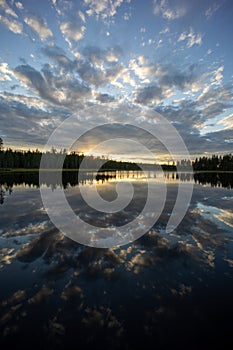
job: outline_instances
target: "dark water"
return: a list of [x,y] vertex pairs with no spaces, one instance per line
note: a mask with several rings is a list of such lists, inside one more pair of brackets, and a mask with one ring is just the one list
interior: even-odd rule
[[[161,176],[165,176],[167,185],[167,198],[165,207],[159,219],[151,230],[137,241],[115,249],[99,249],[86,247],[74,242],[59,232],[50,221],[43,207],[40,195],[38,173],[22,173],[20,174],[0,174],[0,342],[2,350],[13,345],[18,348],[62,349],[71,346],[77,348],[94,348],[98,345],[105,349],[133,349],[138,347],[160,349],[208,349],[215,346],[224,349],[232,349],[233,345],[232,331],[233,323],[233,174],[181,174],[178,179],[176,174],[168,173],[164,175],[151,173],[150,178],[160,181]],[[111,224],[119,225],[139,214],[144,204],[146,195],[144,177],[140,172],[108,173],[99,174],[97,180],[92,173],[84,174],[80,182],[76,174],[71,172],[63,174],[63,184],[49,183],[43,185],[54,191],[60,186],[64,187],[67,199],[74,210],[88,221],[95,221],[96,225]],[[133,203],[123,212],[109,216],[101,215],[87,207],[80,197],[79,186],[91,186],[97,181],[100,194],[106,199],[114,195],[115,181],[127,181],[134,180],[135,196]],[[181,224],[170,235],[164,231],[176,198],[179,181],[194,185],[193,197],[188,211]]]

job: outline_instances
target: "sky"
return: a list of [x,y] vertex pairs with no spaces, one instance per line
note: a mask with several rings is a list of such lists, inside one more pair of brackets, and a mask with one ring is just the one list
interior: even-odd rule
[[[175,127],[183,139],[192,158],[203,155],[232,153],[233,139],[233,43],[232,39],[233,27],[233,2],[229,0],[78,0],[35,0],[15,1],[0,0],[0,37],[1,41],[0,56],[0,135],[3,139],[5,147],[24,149],[42,149],[52,132],[65,120],[74,114],[78,115],[77,122],[72,128],[78,130],[77,134],[83,133],[88,129],[107,123],[134,123],[145,108],[159,113]],[[133,159],[143,159],[139,147],[118,141],[113,147],[100,147],[99,151],[113,158],[122,159],[129,157]],[[98,132],[82,138],[78,146],[80,151],[90,151],[99,139],[100,129]],[[166,157],[163,145],[158,142],[153,146],[160,160]],[[117,137],[127,138],[127,127],[117,125]],[[113,137],[111,127],[104,130],[105,139]],[[133,137],[140,139],[149,137],[136,130]],[[146,114],[143,122],[150,125],[151,119]],[[111,115],[112,110],[121,111],[116,114]],[[127,113],[132,106],[133,114]]]

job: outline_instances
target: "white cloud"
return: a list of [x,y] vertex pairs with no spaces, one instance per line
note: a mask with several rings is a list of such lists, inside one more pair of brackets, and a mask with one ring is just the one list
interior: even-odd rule
[[105,57],[106,61],[111,63],[115,63],[119,61],[119,57],[121,56],[122,52],[120,48],[118,47],[114,47],[112,48],[108,48],[110,49],[106,50]]
[[24,8],[23,4],[20,2],[15,2],[16,7],[20,10],[23,10]]
[[0,81],[11,81],[11,77],[12,73],[8,66],[9,65],[5,62],[4,62],[0,64]]
[[177,42],[187,40],[187,47],[190,48],[194,45],[201,45],[202,43],[202,35],[200,33],[196,34],[194,32],[192,28],[191,27],[189,32],[185,32],[181,33],[179,38]]
[[159,34],[166,34],[170,32],[170,31],[169,27],[165,27],[162,31],[161,30]]
[[131,13],[129,13],[125,12],[123,16],[123,18],[126,22],[127,21],[130,19],[131,15]]
[[30,107],[40,108],[44,108],[46,107],[46,103],[40,99],[39,99],[35,97],[27,96],[25,95],[15,94],[4,92],[4,98],[10,101],[16,101],[24,104]]
[[224,125],[225,127],[225,129],[233,129],[233,114],[231,114],[227,116],[217,122],[217,124]]
[[8,29],[16,34],[22,34],[23,32],[23,28],[22,24],[15,20],[10,20],[7,18],[1,15],[0,16],[0,22],[2,22]]
[[75,42],[82,40],[84,36],[86,28],[85,26],[78,26],[77,28],[77,25],[71,22],[63,22],[60,27],[60,29],[65,39],[69,44],[71,47],[72,45],[72,41],[77,41]]
[[163,17],[164,18],[168,20],[173,20],[177,19],[181,17],[186,13],[186,9],[183,6],[175,5],[173,8],[169,7],[168,1],[166,0],[154,0],[153,3],[153,13],[156,15],[160,15],[160,13]]
[[221,84],[223,79],[223,75],[222,73],[224,69],[224,66],[221,66],[212,72],[213,76],[212,80],[211,78],[211,82],[212,84],[210,85],[219,85]]
[[82,11],[78,11],[78,15],[81,20],[85,23],[86,21],[84,13]]
[[132,87],[136,87],[137,85],[135,81],[131,76],[130,71],[126,68],[122,71],[121,75],[122,81],[127,84],[131,85]]
[[[212,96],[210,92],[211,87],[218,86],[222,84],[223,76],[224,66],[220,66],[214,70],[206,73],[203,76],[208,79],[208,82],[204,85],[202,93],[198,98],[200,101],[207,96],[209,96],[208,100],[211,104],[215,102],[217,96],[211,97]],[[223,90],[222,93],[226,93],[227,92]],[[222,97],[225,101],[224,95]],[[227,97],[228,98],[229,98],[228,94]]]
[[87,15],[89,16],[96,15],[97,18],[101,17],[104,20],[115,16],[117,12],[117,8],[121,6],[124,1],[125,0],[84,0],[84,4],[88,6],[88,10],[86,10]]
[[49,38],[49,37],[53,37],[53,33],[52,32],[48,27],[46,22],[42,19],[40,19],[33,15],[30,15],[24,19],[24,22],[39,36],[42,41],[43,41]]
[[139,65],[144,65],[148,63],[148,60],[145,56],[141,55],[137,57]]
[[9,6],[5,0],[0,0],[0,7],[5,13],[5,15],[9,15],[13,17],[18,18],[18,16],[12,8],[10,7]]
[[211,6],[205,11],[205,15],[208,21],[211,18],[214,13],[220,9],[224,2],[220,3],[215,3]]
[[149,79],[158,76],[159,70],[159,66],[155,67],[154,65],[150,64],[151,65],[146,65],[147,63],[147,59],[143,56],[138,56],[137,60],[135,59],[131,59],[129,63],[129,69],[132,70],[137,77],[142,80]]
[[117,56],[114,52],[108,52],[106,55],[106,60],[111,63],[115,62],[119,62],[117,61],[119,60]]

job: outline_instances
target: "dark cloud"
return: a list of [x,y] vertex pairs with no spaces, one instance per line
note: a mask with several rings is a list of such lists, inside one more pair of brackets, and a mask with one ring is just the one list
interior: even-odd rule
[[122,73],[124,69],[123,65],[118,63],[119,59],[123,53],[121,48],[119,46],[115,46],[104,49],[96,46],[85,46],[80,52],[80,58],[71,60],[64,51],[60,48],[56,46],[47,46],[42,49],[42,52],[60,67],[64,70],[64,73],[70,73],[78,79],[83,82],[84,85],[90,85],[96,87],[104,86],[109,83]]
[[68,70],[73,70],[75,67],[75,61],[68,58],[64,50],[61,48],[55,45],[53,46],[46,46],[41,49],[42,53],[51,59],[60,66]]
[[169,95],[171,89],[178,89],[182,91],[186,89],[191,89],[193,83],[198,82],[201,74],[197,65],[190,65],[186,70],[181,70],[177,67],[173,65],[158,65],[157,63],[150,67],[150,72],[155,72],[152,78],[157,83],[153,83],[149,86],[144,87],[140,87],[136,92],[136,102],[144,105],[150,104],[154,102],[156,103],[161,102],[165,98]]
[[4,141],[9,144],[11,142],[20,143],[26,146],[29,145],[37,145],[44,144],[54,129],[64,118],[67,112],[63,108],[59,108],[59,110],[52,108],[51,111],[46,111],[42,108],[28,105],[28,102],[24,103],[20,101],[20,95],[15,95],[11,94],[0,97],[0,121],[2,134],[5,135]]
[[159,102],[163,101],[162,100],[162,90],[159,86],[153,85],[142,88],[140,88],[137,92],[135,102],[142,104],[149,104]]
[[106,93],[102,94],[103,93],[99,93],[96,97],[96,100],[101,101],[99,102],[104,103],[112,102],[116,99],[114,97]]
[[202,111],[203,115],[204,115],[208,118],[213,118],[219,115],[225,111],[229,106],[229,104],[227,103],[213,102],[212,104],[208,106],[203,108]]
[[74,77],[70,77],[65,76],[55,75],[50,66],[46,64],[43,69],[41,73],[29,65],[23,65],[16,67],[15,72],[19,80],[20,80],[30,88],[43,99],[53,104],[57,105],[66,106],[70,108],[78,100],[91,95],[91,92],[89,87]]
[[85,59],[94,65],[102,63],[108,63],[108,64],[112,63],[117,62],[120,57],[122,56],[123,52],[120,46],[115,46],[108,48],[104,50],[99,47],[95,46],[87,46],[82,50],[82,54]]
[[210,89],[199,97],[197,102],[200,105],[210,104],[214,102],[215,103],[220,102],[218,103],[223,103],[228,107],[232,107],[233,103],[232,104],[233,96],[233,87],[231,82],[230,84],[226,84],[222,86],[215,88]]
[[190,84],[196,81],[197,81],[198,78],[197,65],[192,64],[194,65],[189,66],[187,70],[180,70],[179,68],[172,65],[168,65],[163,67],[163,73],[159,80],[160,85],[164,87],[175,87],[180,89],[181,90],[185,89],[185,88],[190,86]]

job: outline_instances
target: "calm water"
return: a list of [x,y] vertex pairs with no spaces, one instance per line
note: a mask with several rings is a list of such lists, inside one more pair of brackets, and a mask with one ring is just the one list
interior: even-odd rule
[[[98,249],[86,247],[74,242],[61,234],[52,224],[43,208],[40,195],[38,174],[33,173],[19,174],[0,174],[0,343],[6,346],[17,344],[25,348],[62,349],[72,345],[78,348],[93,348],[100,343],[102,348],[111,349],[131,349],[139,346],[157,349],[207,349],[215,345],[224,349],[232,349],[233,303],[233,174],[182,174],[179,180],[175,174],[150,174],[151,181],[158,183],[166,178],[167,188],[167,198],[165,207],[159,219],[151,230],[141,238],[133,243],[116,249]],[[130,172],[98,174],[97,180],[93,173],[84,174],[79,184],[77,173],[64,173],[62,184],[51,183],[43,184],[55,192],[57,187],[63,186],[68,200],[73,210],[85,220],[98,226],[111,225],[119,226],[130,221],[139,214],[145,203],[147,193],[145,179],[141,172]],[[105,215],[87,207],[80,195],[79,186],[93,186],[96,182],[101,196],[108,200],[114,199],[116,195],[115,188],[116,182],[132,180],[135,192],[132,203],[119,213]],[[194,192],[188,212],[180,225],[171,234],[166,234],[165,228],[176,198],[178,181],[185,181],[187,185],[194,184]]]

